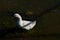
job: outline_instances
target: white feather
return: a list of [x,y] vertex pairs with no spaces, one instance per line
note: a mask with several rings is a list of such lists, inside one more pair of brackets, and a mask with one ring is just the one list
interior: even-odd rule
[[32,21],[34,22],[30,21],[22,20],[21,14],[20,16],[17,12],[14,16],[18,18],[19,18],[18,25],[19,23],[20,27],[22,27],[24,29],[29,30],[33,28],[36,24],[36,21]]

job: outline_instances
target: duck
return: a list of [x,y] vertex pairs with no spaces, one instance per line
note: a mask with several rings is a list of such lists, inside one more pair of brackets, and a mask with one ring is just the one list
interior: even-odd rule
[[20,14],[16,13],[14,15],[17,19],[18,17],[17,22],[17,23],[19,27],[24,29],[29,30],[33,28],[34,28],[34,27],[36,24],[36,20],[32,21],[27,20],[23,20]]

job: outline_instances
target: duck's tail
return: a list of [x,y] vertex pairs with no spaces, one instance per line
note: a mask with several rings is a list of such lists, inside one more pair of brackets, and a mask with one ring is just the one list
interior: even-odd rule
[[24,29],[29,30],[33,28],[34,28],[35,24],[36,26],[36,21],[32,22],[31,23],[31,24],[26,26],[25,28],[24,26]]

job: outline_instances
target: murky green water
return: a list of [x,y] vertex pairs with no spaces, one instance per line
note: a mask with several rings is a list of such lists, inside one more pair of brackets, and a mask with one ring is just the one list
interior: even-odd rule
[[[34,14],[35,16],[39,15],[43,11],[55,5],[59,0],[53,0],[53,1],[51,0],[50,1],[46,0],[45,1],[43,0],[41,1],[41,0],[21,0],[19,1],[19,0],[9,0],[7,1],[7,0],[1,0],[0,3],[2,5],[0,6],[0,27],[4,29],[4,28],[11,28],[16,26],[15,19],[14,20],[12,15],[15,12],[22,12],[22,13],[25,13],[26,11],[31,11],[34,12]],[[22,33],[20,32],[20,33],[16,33],[14,34],[13,32],[12,34],[9,34],[9,36],[14,35],[18,36],[19,35],[19,37],[22,37],[23,38],[23,37],[29,37],[30,36],[30,37],[34,37],[34,36],[38,38],[39,37],[40,38],[40,36],[39,35],[44,34],[44,35],[50,35],[50,34],[59,34],[60,35],[60,6],[56,8],[57,11],[54,11],[53,10],[45,14],[44,14],[40,17],[37,19],[37,25],[32,30],[26,32],[23,32]],[[53,35],[50,37],[50,36],[45,36],[51,38]],[[41,36],[41,38],[46,38]],[[8,34],[6,35],[8,37]],[[37,36],[39,36],[37,37]],[[51,2],[52,1],[52,2]],[[12,37],[13,37],[13,36]]]

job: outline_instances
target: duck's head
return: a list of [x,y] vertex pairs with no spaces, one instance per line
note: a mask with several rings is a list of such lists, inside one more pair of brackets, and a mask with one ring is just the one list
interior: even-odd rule
[[14,16],[18,18],[22,18],[21,17],[18,13],[15,13]]

